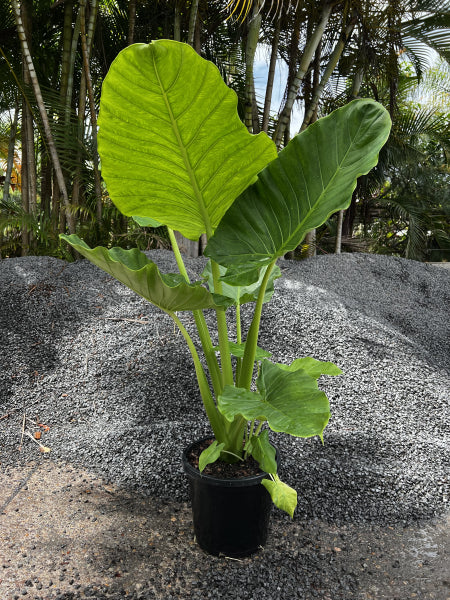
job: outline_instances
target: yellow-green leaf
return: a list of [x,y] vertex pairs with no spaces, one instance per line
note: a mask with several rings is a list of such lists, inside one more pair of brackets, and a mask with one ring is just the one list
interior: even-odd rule
[[204,232],[210,233],[217,226],[226,210],[243,190],[256,179],[256,174],[277,156],[275,145],[265,133],[251,135],[239,118],[237,110],[237,96],[224,82],[216,65],[200,57],[189,45],[171,40],[157,40],[149,44],[134,44],[122,50],[116,58],[103,82],[99,118],[98,148],[102,164],[102,173],[113,203],[126,215],[152,218],[180,232],[189,239],[196,240]]
[[292,519],[293,517],[294,511],[297,505],[297,492],[292,488],[280,480],[277,475],[272,475],[273,479],[263,479],[262,483],[269,493],[274,504],[280,509],[286,512]]

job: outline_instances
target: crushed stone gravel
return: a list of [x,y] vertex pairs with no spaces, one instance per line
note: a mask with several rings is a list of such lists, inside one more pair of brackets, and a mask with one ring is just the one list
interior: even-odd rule
[[[277,434],[273,438],[282,456],[281,477],[300,492],[295,520],[299,522],[324,522],[336,527],[407,527],[447,515],[449,494],[449,428],[450,334],[449,329],[450,271],[410,260],[363,254],[319,256],[302,262],[279,261],[284,276],[276,281],[274,299],[264,307],[259,345],[272,352],[274,361],[288,363],[302,355],[336,362],[345,373],[339,377],[321,377],[320,384],[330,398],[332,417],[324,435],[324,446],[318,439],[300,440]],[[0,260],[0,417],[10,415],[0,421],[0,467],[5,474],[9,468],[35,460],[52,460],[86,469],[120,488],[165,502],[187,503],[189,496],[180,461],[181,449],[191,441],[210,433],[196,386],[194,370],[187,347],[170,318],[84,259],[71,264],[47,256]],[[50,455],[40,454],[38,445],[24,437],[20,454],[17,450],[23,414],[51,428],[42,434],[41,442],[52,449]],[[177,272],[172,253],[161,250],[148,253],[163,272]],[[200,259],[185,259],[189,275],[197,279],[206,261]],[[242,307],[243,330],[250,326],[251,306]],[[194,334],[195,325],[190,315],[179,313],[187,329]],[[259,598],[273,598],[274,587],[258,590]],[[214,314],[207,314],[207,322],[214,327]],[[251,579],[258,576],[257,567],[247,575]],[[284,524],[284,517],[276,514],[275,519]]]

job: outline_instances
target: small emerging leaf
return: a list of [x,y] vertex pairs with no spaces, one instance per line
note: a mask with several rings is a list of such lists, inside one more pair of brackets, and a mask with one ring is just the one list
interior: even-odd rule
[[[245,343],[238,344],[233,342],[229,342],[229,348],[231,355],[237,358],[243,358],[245,349]],[[261,360],[264,358],[271,358],[271,353],[259,347],[257,347],[256,351],[255,360]],[[215,346],[214,348],[215,352],[220,350],[219,346]]]
[[297,505],[297,492],[292,488],[280,480],[277,475],[273,475],[273,479],[263,479],[262,483],[269,493],[274,504],[280,509],[286,512],[292,518],[295,509]]
[[[257,300],[259,292],[266,268],[260,269],[256,269],[252,268],[251,272],[242,272],[240,265],[230,270],[220,265],[220,280],[222,284],[221,294],[226,297],[232,299],[234,305],[240,305]],[[269,302],[274,292],[274,280],[281,277],[281,271],[276,264],[271,273],[264,296],[264,303]],[[215,291],[210,260],[203,271],[202,276],[206,279],[210,291],[214,293]]]
[[162,226],[162,223],[154,219],[149,217],[145,217],[133,216],[132,218],[136,223],[142,227],[148,227],[157,228]]
[[217,440],[214,440],[211,445],[207,448],[200,454],[199,461],[199,469],[201,473],[208,464],[214,463],[220,456],[221,452],[226,444],[222,443],[218,444]]

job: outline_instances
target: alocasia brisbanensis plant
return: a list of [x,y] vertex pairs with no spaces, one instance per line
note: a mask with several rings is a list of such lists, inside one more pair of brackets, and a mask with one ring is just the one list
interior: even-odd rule
[[[365,174],[377,163],[378,153],[390,133],[390,119],[384,108],[372,100],[356,100],[318,121],[296,136],[278,155],[274,144],[265,133],[250,135],[238,117],[236,94],[224,84],[217,68],[183,43],[162,39],[152,43],[131,45],[117,56],[102,86],[98,141],[104,179],[113,202],[126,216],[134,216],[141,225],[167,225],[180,273],[164,274],[140,250],[90,248],[75,235],[61,236],[81,254],[171,316],[183,334],[193,357],[200,392],[216,441],[200,456],[200,470],[215,460],[235,461],[250,453],[269,476],[263,482],[276,505],[292,515],[297,501],[296,492],[278,479],[275,452],[265,427],[299,437],[321,436],[330,416],[328,399],[316,382],[321,375],[338,375],[341,371],[334,364],[305,357],[286,365],[271,362],[269,353],[256,346],[263,304],[271,299],[275,279],[281,275],[276,260],[300,244],[307,232],[323,224],[333,213],[348,207],[358,176]],[[202,281],[190,282],[174,236],[173,229],[195,241],[204,233],[209,241],[204,254],[210,258]],[[210,376],[211,388],[195,344],[176,313],[192,310]],[[254,302],[253,320],[245,338],[241,331],[240,306],[249,302]],[[216,310],[218,345],[214,347],[203,312],[206,308]],[[227,327],[227,308],[235,306],[237,338],[230,340]],[[256,365],[256,387],[251,387]]]

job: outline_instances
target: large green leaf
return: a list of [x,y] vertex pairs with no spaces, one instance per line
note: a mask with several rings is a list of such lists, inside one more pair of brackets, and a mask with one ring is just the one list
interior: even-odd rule
[[223,393],[218,397],[218,408],[228,421],[232,422],[236,416],[241,416],[248,420],[259,420],[266,421],[271,429],[277,432],[282,432],[299,437],[321,436],[330,416],[329,403],[325,393],[319,390],[316,379],[301,369],[291,372],[287,371],[265,359],[261,363],[260,373],[257,381],[258,393],[231,386],[225,386]]
[[169,40],[158,40],[148,44],[135,44],[124,49],[115,59],[103,83],[99,119],[98,147],[102,162],[102,173],[113,201],[124,214],[151,217],[191,239],[198,239],[203,232],[211,233],[235,198],[255,179],[258,172],[277,156],[274,143],[263,133],[253,137],[238,118],[236,94],[224,83],[218,70],[212,63],[203,59],[189,45]]
[[191,284],[187,283],[183,276],[179,274],[162,274],[155,263],[148,259],[145,254],[136,249],[126,250],[116,247],[109,250],[103,247],[90,248],[85,242],[75,235],[61,235],[60,237],[69,243],[82,255],[147,300],[167,312],[202,309],[207,308],[221,308],[216,302],[221,299],[213,295],[198,282]]
[[277,159],[269,164],[258,176],[258,180],[240,195],[225,215],[205,249],[205,254],[223,265],[242,264],[264,265],[271,262],[297,247],[303,239],[307,232],[323,224],[334,212],[346,208],[349,204],[359,176],[367,173],[377,162],[379,151],[388,138],[390,127],[390,119],[386,110],[379,104],[371,100],[355,100],[308,127],[304,132],[295,136],[280,153]]

